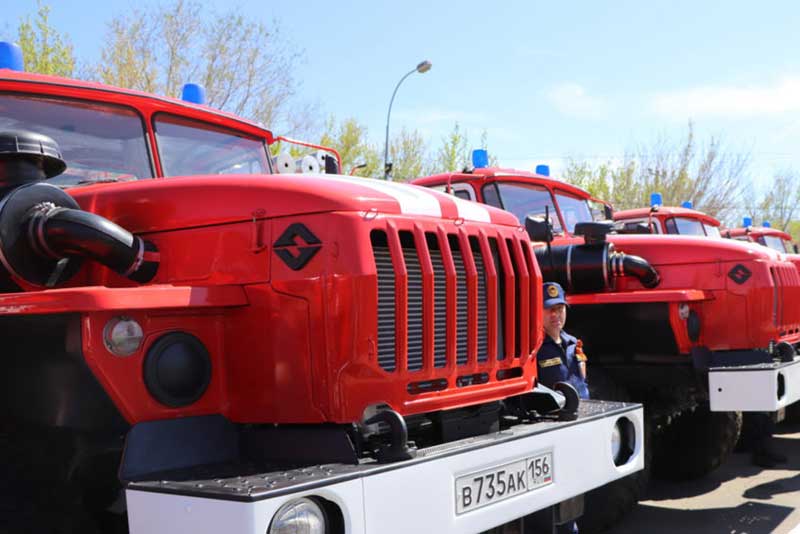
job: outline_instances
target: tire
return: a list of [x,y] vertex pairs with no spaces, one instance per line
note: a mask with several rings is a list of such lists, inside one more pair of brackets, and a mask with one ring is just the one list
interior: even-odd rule
[[[638,502],[645,494],[650,479],[651,451],[651,424],[645,417],[645,464],[643,470],[590,491],[585,495],[583,516],[578,521],[581,534],[587,534],[603,532],[618,523]],[[615,382],[600,368],[591,367],[588,373],[588,381],[591,399],[631,402],[631,398],[627,390]]]
[[653,460],[653,476],[665,480],[679,481],[696,479],[704,476],[717,469],[734,449],[741,433],[742,423],[742,416],[740,412],[710,412],[708,406],[700,406],[692,411],[685,411],[674,419],[660,434]]
[[783,421],[788,424],[796,424],[800,423],[800,401],[792,404],[786,407],[785,412],[785,417]]

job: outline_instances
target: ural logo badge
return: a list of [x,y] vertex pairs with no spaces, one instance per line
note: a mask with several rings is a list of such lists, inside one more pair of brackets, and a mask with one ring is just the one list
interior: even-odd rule
[[729,271],[728,276],[736,283],[740,285],[746,282],[752,275],[751,271],[741,264],[738,264]]
[[300,223],[294,223],[287,228],[275,242],[273,245],[277,254],[289,268],[296,271],[301,269],[311,260],[321,247],[321,242],[307,227]]

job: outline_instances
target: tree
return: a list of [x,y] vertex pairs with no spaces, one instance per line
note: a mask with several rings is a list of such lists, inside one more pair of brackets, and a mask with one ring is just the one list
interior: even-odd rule
[[427,149],[425,141],[418,131],[409,131],[402,127],[399,135],[390,141],[389,150],[389,157],[393,165],[391,174],[394,181],[398,182],[403,181],[409,181],[424,175],[429,174],[426,169],[430,166],[427,160]]
[[35,73],[68,77],[72,76],[75,68],[75,60],[73,52],[73,47],[68,37],[57,32],[50,24],[49,18],[50,8],[37,1],[37,14],[34,20],[26,16],[18,26],[18,42],[22,51],[26,70]]
[[312,129],[314,121],[308,109],[297,106],[295,96],[298,82],[293,75],[302,56],[281,35],[277,21],[269,26],[248,19],[234,8],[222,13],[206,13],[203,4],[187,0],[173,0],[167,5],[135,9],[130,15],[117,17],[109,23],[101,59],[94,72],[104,83],[177,97],[183,84],[190,81],[200,83],[205,87],[207,104],[262,123],[289,135],[305,134]]
[[792,169],[784,169],[776,173],[770,185],[770,189],[766,192],[758,205],[758,215],[762,221],[769,221],[773,227],[789,232],[794,229],[792,223],[800,214],[800,175]]
[[644,145],[625,155],[620,163],[604,163],[596,165],[577,160],[571,160],[564,175],[565,180],[583,187],[597,197],[612,201],[617,209],[624,209],[647,206],[651,192],[661,192],[665,205],[680,205],[683,201],[691,200],[695,208],[723,220],[737,216],[749,187],[747,172],[750,154],[726,151],[719,137],[712,136],[707,143],[699,145],[695,137],[693,124],[689,123],[686,136],[676,143],[662,136],[649,146]]
[[356,175],[363,176],[378,176],[382,171],[382,161],[378,149],[367,142],[367,129],[354,118],[348,118],[339,123],[331,116],[326,123],[324,132],[321,137],[319,144],[336,149],[342,158],[342,173],[348,173],[355,165],[366,164],[366,167],[359,169]]
[[459,124],[455,123],[452,131],[446,136],[442,138],[442,144],[438,150],[434,159],[432,173],[449,172],[454,172],[459,171],[471,164],[470,154],[468,148],[469,145],[467,136],[461,129]]

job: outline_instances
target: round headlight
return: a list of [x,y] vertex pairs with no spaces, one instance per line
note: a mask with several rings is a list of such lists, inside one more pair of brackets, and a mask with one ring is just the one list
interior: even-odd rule
[[142,328],[135,320],[128,317],[121,316],[113,318],[105,325],[103,338],[105,345],[110,352],[119,356],[129,356],[140,349],[143,338],[143,332]]
[[281,507],[275,514],[266,534],[325,534],[327,530],[327,521],[324,510],[314,500],[307,498],[301,498],[289,502]]

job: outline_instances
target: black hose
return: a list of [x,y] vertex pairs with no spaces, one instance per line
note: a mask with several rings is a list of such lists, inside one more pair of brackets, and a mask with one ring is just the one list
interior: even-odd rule
[[611,271],[614,276],[618,276],[627,275],[636,277],[642,284],[645,288],[655,288],[660,282],[660,278],[658,273],[654,267],[649,264],[646,259],[634,255],[630,255],[620,252],[615,252],[610,259]]
[[152,279],[156,274],[159,264],[156,254],[147,254],[156,252],[155,246],[145,241],[105,218],[82,210],[58,207],[48,203],[36,205],[32,211],[28,224],[28,239],[31,246],[41,257],[57,259],[72,256],[90,258],[108,267],[118,273],[132,280],[143,283]]

